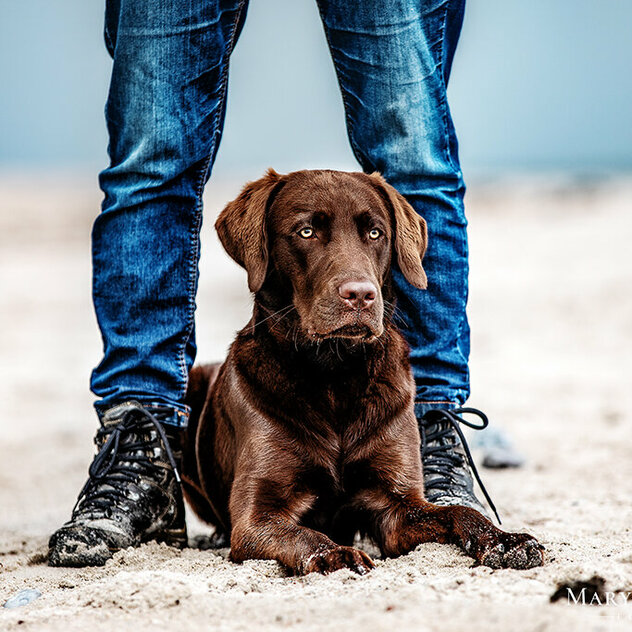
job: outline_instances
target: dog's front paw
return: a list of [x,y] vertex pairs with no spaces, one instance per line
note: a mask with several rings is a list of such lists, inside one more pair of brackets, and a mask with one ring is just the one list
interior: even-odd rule
[[502,568],[525,569],[543,565],[543,552],[544,548],[531,534],[521,533],[509,533],[497,528],[485,517],[477,511],[468,507],[455,506],[451,508],[460,542],[466,552],[481,564],[496,569]]
[[530,535],[525,533],[508,533],[498,530],[496,534],[480,547],[475,558],[482,564],[496,569],[501,568],[526,569],[543,565],[543,546],[534,538]]
[[349,569],[361,575],[364,575],[374,568],[374,564],[370,557],[365,553],[352,547],[340,546],[313,553],[304,563],[302,569],[303,574],[307,574],[313,572],[328,573],[336,571],[344,568]]

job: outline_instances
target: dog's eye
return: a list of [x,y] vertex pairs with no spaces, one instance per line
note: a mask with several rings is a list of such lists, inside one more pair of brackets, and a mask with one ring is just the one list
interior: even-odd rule
[[368,232],[369,239],[376,240],[382,235],[382,231],[376,228],[375,228]]
[[306,227],[299,230],[298,233],[302,238],[307,239],[314,237],[314,230],[310,227]]

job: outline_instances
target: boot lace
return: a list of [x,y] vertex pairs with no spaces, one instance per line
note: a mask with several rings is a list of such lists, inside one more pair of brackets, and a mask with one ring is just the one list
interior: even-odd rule
[[155,442],[150,438],[144,437],[147,433],[148,427],[154,426],[163,445],[177,482],[181,482],[175,459],[165,432],[159,420],[149,410],[142,408],[136,408],[126,411],[116,426],[103,426],[97,432],[97,444],[107,437],[88,469],[89,477],[79,494],[72,513],[96,512],[109,516],[112,508],[119,502],[128,498],[126,491],[130,483],[135,484],[143,474],[150,476],[164,469],[147,457],[147,451],[154,450]]
[[[495,506],[480,477],[464,435],[459,424],[463,424],[475,430],[482,430],[488,426],[489,420],[483,412],[474,408],[456,408],[451,410],[445,409],[435,409],[431,411],[432,418],[425,417],[431,427],[429,432],[424,423],[420,424],[421,438],[421,452],[424,465],[424,474],[433,475],[426,485],[426,491],[431,489],[446,490],[452,488],[452,471],[462,465],[462,457],[453,450],[453,443],[454,431],[458,435],[468,463],[489,505],[500,525],[501,521]],[[481,420],[480,425],[459,416],[463,414],[472,414],[478,416]]]

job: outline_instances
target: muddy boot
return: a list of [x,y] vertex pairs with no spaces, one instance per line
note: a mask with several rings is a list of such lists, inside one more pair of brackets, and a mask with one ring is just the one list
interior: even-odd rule
[[[460,423],[475,429],[482,429],[488,426],[488,418],[480,411],[473,408],[457,408],[452,410],[442,409],[429,410],[418,419],[421,437],[421,452],[423,471],[425,496],[428,501],[440,505],[461,505],[470,507],[489,517],[488,513],[474,493],[473,473],[490,507],[500,522],[496,509],[481,480],[460,427]],[[462,413],[474,414],[480,417],[483,423],[479,425],[474,424],[461,417]]]
[[173,546],[184,547],[187,542],[184,507],[178,468],[181,462],[180,429],[172,425],[160,423],[160,418],[173,411],[156,407],[145,408],[135,401],[129,401],[109,409],[103,416],[95,440],[98,452],[89,468],[89,478],[80,493],[70,520],[52,535],[49,542],[49,565],[54,566],[101,566],[117,551],[150,540],[163,541]]

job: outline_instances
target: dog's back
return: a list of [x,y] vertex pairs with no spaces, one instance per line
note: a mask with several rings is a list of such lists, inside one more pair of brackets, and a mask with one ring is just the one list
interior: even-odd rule
[[215,384],[221,365],[217,364],[196,365],[190,372],[185,402],[191,409],[187,427],[183,437],[183,454],[181,475],[185,497],[197,515],[204,521],[217,527],[220,526],[214,507],[209,501],[207,493],[202,482],[198,466],[197,449],[197,441],[201,418],[204,414],[204,424],[207,430],[213,432],[214,428],[212,408],[212,398]]

